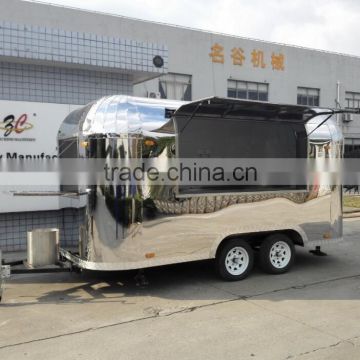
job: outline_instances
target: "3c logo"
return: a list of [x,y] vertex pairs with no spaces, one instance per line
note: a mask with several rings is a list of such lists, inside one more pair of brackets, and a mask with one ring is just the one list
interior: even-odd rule
[[0,125],[0,130],[4,130],[4,137],[7,137],[13,132],[17,133],[15,134],[20,134],[25,131],[33,128],[33,125],[27,121],[29,119],[28,118],[27,114],[22,114],[16,121],[14,115],[9,115],[4,118],[3,122],[3,126]]

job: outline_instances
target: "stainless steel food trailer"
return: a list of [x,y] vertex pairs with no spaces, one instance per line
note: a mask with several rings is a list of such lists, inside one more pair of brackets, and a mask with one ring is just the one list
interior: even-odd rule
[[[80,200],[84,203],[85,221],[81,226],[78,253],[60,249],[61,256],[82,269],[101,270],[126,270],[207,259],[215,259],[218,272],[226,280],[238,280],[247,276],[253,265],[254,251],[258,251],[261,267],[271,273],[283,273],[290,268],[294,260],[295,245],[313,248],[342,239],[342,196],[341,185],[322,186],[314,182],[302,187],[284,186],[277,188],[263,186],[218,188],[209,186],[143,184],[137,185],[109,181],[105,184],[92,185],[85,189],[77,189]],[[64,121],[58,134],[60,158],[98,158],[104,162],[148,158],[159,158],[163,164],[170,159],[203,157],[210,158],[268,157],[304,158],[313,161],[323,157],[334,164],[336,173],[340,172],[338,160],[342,157],[343,137],[336,123],[333,110],[291,105],[284,105],[213,97],[188,103],[163,100],[137,98],[119,95],[102,98],[71,113]]]

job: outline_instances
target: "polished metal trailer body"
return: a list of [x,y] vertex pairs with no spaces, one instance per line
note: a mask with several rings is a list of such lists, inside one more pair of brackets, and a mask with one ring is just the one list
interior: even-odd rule
[[[220,245],[229,238],[239,237],[251,239],[251,236],[279,232],[287,234],[296,244],[312,248],[342,239],[341,185],[324,186],[313,183],[301,189],[255,190],[202,191],[198,193],[192,189],[186,187],[146,184],[141,186],[123,185],[110,181],[107,183],[89,187],[85,195],[78,195],[87,203],[83,208],[85,220],[80,230],[79,252],[75,254],[61,248],[61,255],[81,268],[96,270],[118,270],[137,269],[167,264],[215,258]],[[211,98],[190,103],[135,98],[126,96],[110,96],[88,105],[70,114],[61,127],[59,134],[59,150],[72,148],[77,157],[96,157],[104,159],[104,165],[110,158],[119,160],[148,157],[158,157],[164,165],[169,159],[182,156],[192,157],[185,144],[194,144],[197,136],[201,137],[201,131],[212,134],[225,124],[255,124],[260,129],[267,122],[273,124],[283,123],[292,127],[296,133],[306,137],[306,158],[313,159],[325,157],[330,161],[337,161],[342,155],[342,135],[335,121],[329,117],[330,110],[227,99]],[[146,144],[156,144],[150,155]],[[227,151],[226,156],[234,156]],[[228,132],[234,134],[229,126]]]

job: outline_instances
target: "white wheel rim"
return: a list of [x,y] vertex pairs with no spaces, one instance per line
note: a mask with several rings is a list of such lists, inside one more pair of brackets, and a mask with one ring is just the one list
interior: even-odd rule
[[279,241],[275,243],[274,243],[270,250],[269,257],[270,255],[270,261],[273,266],[278,269],[282,269],[286,267],[289,263],[291,258],[291,249],[289,245],[285,242],[283,241]]
[[229,274],[236,276],[243,274],[245,272],[249,265],[249,255],[247,251],[242,247],[233,247],[227,254],[225,260],[225,267]]

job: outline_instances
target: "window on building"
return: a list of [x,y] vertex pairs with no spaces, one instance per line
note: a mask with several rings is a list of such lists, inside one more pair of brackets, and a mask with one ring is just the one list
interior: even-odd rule
[[178,74],[172,73],[167,74],[163,75],[159,78],[159,91],[162,99],[167,99],[178,100],[191,101],[192,97],[191,81],[192,79],[191,75]]
[[344,153],[344,157],[349,158],[359,158],[360,156],[360,138],[346,138],[345,140]]
[[268,101],[268,93],[269,85],[265,83],[250,82],[244,81],[232,80],[228,80],[228,97],[233,98],[264,101]]
[[360,107],[360,93],[354,92],[346,92],[345,95],[345,107],[352,110],[359,109]]
[[297,98],[297,103],[298,105],[319,106],[320,100],[320,89],[312,88],[298,87]]

